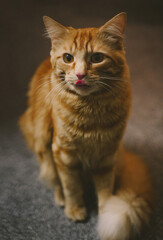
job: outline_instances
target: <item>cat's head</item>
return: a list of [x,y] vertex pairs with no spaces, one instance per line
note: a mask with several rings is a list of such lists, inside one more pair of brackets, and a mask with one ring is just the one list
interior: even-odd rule
[[99,28],[91,28],[75,29],[71,27],[66,27],[46,16],[43,17],[48,35],[50,37],[52,45],[51,56],[51,61],[54,73],[55,76],[63,83],[63,87],[68,90],[76,93],[82,96],[90,95],[91,93],[106,90],[112,89],[113,81],[123,81],[125,77],[125,71],[127,68],[123,45],[123,38],[126,21],[126,14],[121,12],[101,27]]

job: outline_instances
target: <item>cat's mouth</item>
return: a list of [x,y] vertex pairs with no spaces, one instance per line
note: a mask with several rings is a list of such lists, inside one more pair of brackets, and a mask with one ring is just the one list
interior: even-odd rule
[[76,82],[72,83],[71,83],[70,87],[72,91],[77,93],[78,94],[82,96],[86,96],[92,93],[93,90],[94,92],[94,88],[83,80],[77,80]]
[[82,80],[78,80],[77,82],[76,80],[75,87],[76,88],[81,89],[85,89],[90,88],[90,86]]

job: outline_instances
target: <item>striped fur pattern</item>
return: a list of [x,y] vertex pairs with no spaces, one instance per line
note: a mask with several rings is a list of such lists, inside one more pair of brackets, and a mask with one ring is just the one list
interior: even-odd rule
[[126,20],[126,13],[121,13],[99,28],[75,29],[71,27],[65,27],[48,17],[44,17],[44,22],[52,44],[51,56],[40,65],[32,79],[28,95],[28,107],[20,120],[20,125],[29,145],[37,155],[40,162],[40,176],[55,187],[55,200],[58,205],[65,207],[65,213],[68,218],[77,221],[84,220],[87,216],[87,212],[83,198],[83,188],[81,178],[81,172],[86,170],[94,183],[98,198],[99,220],[97,229],[102,239],[122,240],[127,239],[132,232],[139,232],[142,222],[148,222],[151,204],[152,189],[147,169],[139,159],[128,153],[123,152],[121,143],[129,115],[131,103],[131,95],[129,71],[127,66],[123,44],[123,38]]

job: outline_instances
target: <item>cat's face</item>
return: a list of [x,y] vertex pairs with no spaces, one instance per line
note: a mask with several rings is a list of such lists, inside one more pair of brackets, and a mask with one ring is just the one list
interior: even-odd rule
[[82,96],[90,95],[91,93],[111,89],[110,81],[118,81],[123,80],[123,72],[125,65],[125,60],[122,39],[122,35],[124,31],[125,19],[125,15],[120,16],[117,20],[113,18],[114,22],[110,21],[101,28],[74,29],[69,27],[67,28],[46,17],[45,23],[52,42],[51,61],[55,74],[65,89],[72,91]]

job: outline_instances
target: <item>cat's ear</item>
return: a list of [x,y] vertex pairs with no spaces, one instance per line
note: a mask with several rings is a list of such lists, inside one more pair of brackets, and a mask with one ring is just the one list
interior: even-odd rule
[[54,44],[59,40],[63,39],[64,36],[67,32],[68,34],[68,28],[65,27],[51,18],[47,16],[44,16],[43,19],[46,29],[47,35],[51,40],[52,42],[52,44]]
[[99,32],[108,33],[108,34],[113,36],[114,37],[123,38],[125,30],[126,22],[127,18],[127,14],[124,12],[123,12],[119,14],[114,17],[106,23],[101,27],[100,26]]

